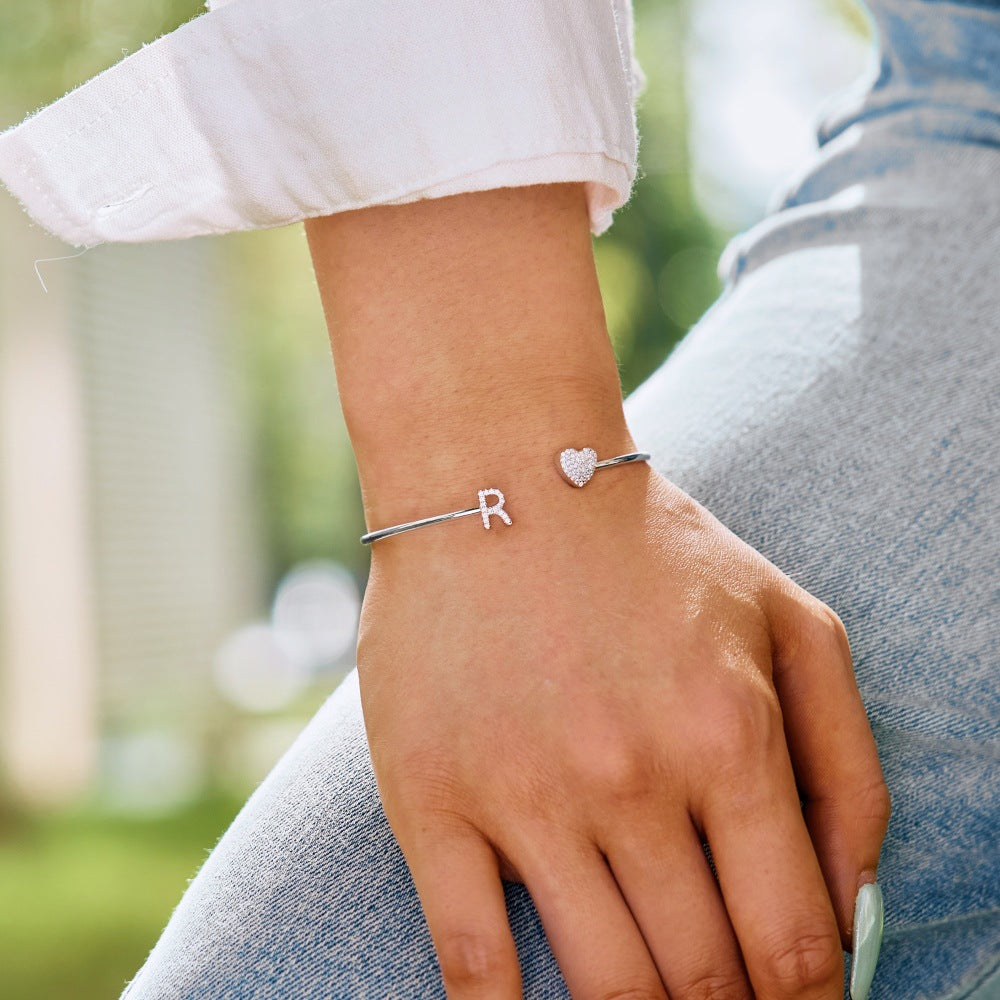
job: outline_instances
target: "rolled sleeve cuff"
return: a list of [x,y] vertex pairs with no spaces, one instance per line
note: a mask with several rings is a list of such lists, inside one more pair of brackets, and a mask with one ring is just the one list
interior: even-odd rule
[[39,224],[74,246],[163,240],[275,226],[335,212],[498,187],[569,181],[584,182],[594,235],[608,229],[614,211],[628,200],[638,164],[635,101],[643,80],[633,55],[630,0],[507,0],[501,4],[470,0],[235,0],[181,25],[0,136],[0,178]]

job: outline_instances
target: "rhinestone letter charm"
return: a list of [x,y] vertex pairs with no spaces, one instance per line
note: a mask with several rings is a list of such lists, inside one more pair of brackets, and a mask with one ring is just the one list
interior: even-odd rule
[[593,476],[597,462],[597,455],[595,449],[587,448],[580,450],[569,448],[562,451],[559,456],[559,465],[564,478],[570,483],[578,487],[583,487]]
[[[507,525],[511,525],[511,519],[504,509],[505,498],[501,491],[493,488],[479,490],[478,494],[480,511],[484,526],[487,530],[491,527],[489,519],[490,515],[499,516]],[[498,499],[495,504],[487,505],[486,496],[494,495]]]

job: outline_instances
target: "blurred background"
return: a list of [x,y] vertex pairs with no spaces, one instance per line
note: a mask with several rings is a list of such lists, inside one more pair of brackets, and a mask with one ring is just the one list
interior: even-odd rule
[[[32,226],[10,197],[0,190],[0,992],[8,999],[116,997],[141,963],[187,883],[242,803],[352,664],[356,625],[367,569],[359,495],[302,226],[162,245],[100,247],[70,260],[47,260],[73,252]],[[632,199],[594,249],[626,393],[657,367],[720,291],[715,264],[727,239],[765,214],[772,191],[815,151],[814,124],[827,101],[869,70],[869,22],[850,0],[636,0],[638,58],[650,82],[640,104],[641,172]],[[0,128],[11,124],[202,10],[195,0],[4,0],[0,8]]]

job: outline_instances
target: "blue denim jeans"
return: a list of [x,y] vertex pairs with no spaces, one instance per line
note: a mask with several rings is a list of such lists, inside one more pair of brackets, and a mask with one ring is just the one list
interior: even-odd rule
[[[894,808],[879,867],[886,903],[886,934],[872,1000],[1000,999],[1000,815],[998,811],[998,534],[1000,530],[1000,118],[1000,11],[995,4],[958,5],[895,0],[873,6],[883,48],[879,76],[859,103],[823,125],[820,157],[761,224],[732,241],[722,261],[728,281],[723,295],[663,366],[626,401],[636,443],[652,453],[655,466],[841,616],[851,639],[857,678],[876,736]],[[149,959],[125,993],[129,1000],[193,998],[430,998],[443,996],[433,948],[406,865],[382,814],[364,736],[356,674],[351,673],[248,802],[189,887]],[[568,996],[530,899],[521,885],[507,885],[507,901],[529,999],[552,1000]]]

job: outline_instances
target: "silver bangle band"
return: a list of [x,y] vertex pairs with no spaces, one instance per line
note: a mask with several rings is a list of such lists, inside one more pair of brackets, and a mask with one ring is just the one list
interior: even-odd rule
[[[420,519],[373,531],[362,535],[360,540],[362,544],[370,544],[378,540],[419,528],[480,513],[485,530],[491,529],[490,516],[497,516],[508,526],[513,522],[504,508],[505,502],[504,494],[497,488],[486,488],[478,491],[479,506]],[[593,448],[561,450],[557,458],[557,464],[564,479],[573,486],[582,487],[591,479],[595,471],[627,463],[649,460],[650,454],[635,452],[599,461]],[[495,502],[488,504],[487,497],[496,497]]]
[[582,487],[590,480],[596,470],[607,468],[626,463],[649,460],[651,456],[647,453],[635,452],[599,461],[593,448],[578,449],[564,449],[558,456],[559,469],[565,480],[575,486]]

